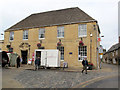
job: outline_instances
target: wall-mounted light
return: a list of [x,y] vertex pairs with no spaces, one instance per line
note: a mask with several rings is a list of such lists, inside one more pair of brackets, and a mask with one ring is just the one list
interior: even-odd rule
[[94,29],[95,31],[96,29],[96,25],[93,25]]
[[1,35],[4,35],[2,32]]
[[91,32],[90,35],[91,38],[93,36]]

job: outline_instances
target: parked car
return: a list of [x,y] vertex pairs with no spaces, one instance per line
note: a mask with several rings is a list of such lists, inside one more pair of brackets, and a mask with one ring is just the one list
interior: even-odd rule
[[9,53],[5,51],[1,51],[0,54],[0,62],[3,68],[5,65],[9,65],[9,59],[7,53]]

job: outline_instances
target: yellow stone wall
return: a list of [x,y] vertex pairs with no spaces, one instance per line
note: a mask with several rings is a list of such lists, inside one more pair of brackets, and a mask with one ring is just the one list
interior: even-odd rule
[[0,40],[0,49],[1,51],[3,46],[4,40]]
[[[47,49],[56,49],[57,47],[57,42],[61,39],[61,41],[64,47],[64,61],[68,62],[69,67],[81,67],[81,61],[78,61],[78,51],[79,41],[82,39],[78,37],[78,24],[71,24],[69,25],[64,25],[64,38],[59,38],[57,38],[57,26],[45,27],[45,39],[41,39],[42,43],[42,46],[44,46],[46,50]],[[38,37],[39,29],[40,28],[35,28],[33,29],[29,29],[28,40],[23,40],[23,30],[15,30],[14,33],[14,39],[15,40],[11,41],[11,45],[13,48],[13,52],[15,52],[21,55],[21,50],[25,50],[27,49],[29,51],[29,49],[27,48],[25,48],[22,49],[19,47],[21,43],[26,42],[30,44],[31,45],[30,49],[30,58],[32,58],[32,54],[37,47],[37,43],[41,42],[40,41]],[[92,22],[90,23],[78,23],[81,24],[87,24],[87,37],[83,37],[83,42],[86,47],[87,45],[87,57],[89,62],[90,60],[90,39],[92,39],[91,48],[92,53],[91,54],[92,57],[91,58],[92,63],[96,66],[97,64],[96,59],[97,61],[97,50],[96,52],[97,44],[97,30],[94,30],[93,24],[94,25],[96,25],[96,22]],[[5,32],[4,45],[3,50],[7,50],[6,45],[8,45],[10,44],[9,37],[10,33],[9,32]],[[90,34],[91,32],[93,36],[91,37],[90,38]],[[28,59],[29,57],[29,53],[28,51]],[[72,54],[68,54],[71,52],[72,52]]]

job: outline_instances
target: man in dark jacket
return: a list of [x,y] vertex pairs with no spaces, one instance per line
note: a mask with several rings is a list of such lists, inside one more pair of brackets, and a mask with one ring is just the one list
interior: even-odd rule
[[17,68],[21,67],[20,66],[20,56],[18,56],[17,59]]
[[86,59],[82,61],[83,68],[82,72],[83,74],[84,69],[86,74],[87,74],[87,68],[88,64],[87,57],[83,58]]
[[35,61],[35,71],[37,68],[37,71],[41,63],[40,62],[40,57],[37,57]]

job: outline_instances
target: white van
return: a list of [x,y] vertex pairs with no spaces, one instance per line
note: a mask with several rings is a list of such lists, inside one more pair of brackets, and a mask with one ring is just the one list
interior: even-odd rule
[[37,49],[36,48],[35,53],[34,57],[35,55],[35,61],[38,56],[41,58],[41,65],[39,65],[46,68],[55,67],[60,67],[60,51],[56,49],[51,49],[53,50],[49,49]]

